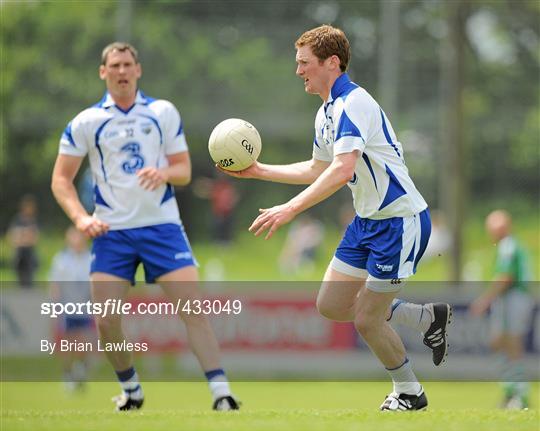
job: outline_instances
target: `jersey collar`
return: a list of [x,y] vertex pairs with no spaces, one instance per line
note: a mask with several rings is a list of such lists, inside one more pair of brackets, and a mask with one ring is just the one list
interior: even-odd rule
[[[99,103],[98,102],[98,106],[104,108],[108,108],[114,106],[116,106],[114,101],[112,97],[108,91],[106,91],[103,97]],[[137,90],[137,92],[134,105],[138,104],[142,104],[145,105],[149,102],[147,98],[141,90]]]
[[333,85],[328,99],[325,104],[329,104],[346,92],[349,88],[352,83],[354,85],[350,79],[349,75],[346,73],[342,73],[336,80]]

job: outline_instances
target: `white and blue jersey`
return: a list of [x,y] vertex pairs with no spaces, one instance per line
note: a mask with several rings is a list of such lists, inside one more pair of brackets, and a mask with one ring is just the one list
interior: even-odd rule
[[336,252],[332,267],[340,272],[359,277],[365,277],[366,273],[378,279],[389,279],[406,278],[413,274],[427,244],[431,230],[431,226],[427,204],[412,182],[405,164],[402,146],[398,140],[390,123],[382,109],[367,91],[352,82],[347,74],[342,74],[334,83],[328,99],[318,111],[315,122],[315,137],[313,145],[313,159],[330,162],[338,155],[359,150],[359,155],[353,176],[348,184],[352,192],[354,207],[357,215],[348,228]]
[[100,272],[114,275],[134,283],[136,270],[140,262],[144,265],[147,282],[153,282],[162,275],[183,267],[197,264],[182,224],[172,184],[165,184],[152,191],[141,188],[136,172],[145,167],[159,168],[168,165],[167,156],[188,151],[180,115],[171,102],[150,98],[138,90],[134,105],[126,111],[117,106],[108,91],[99,103],[81,112],[67,125],[60,142],[60,154],[82,157],[88,155],[94,183],[95,216],[110,225],[109,233],[93,239],[91,273]]
[[315,136],[313,148],[313,157],[318,160],[331,162],[335,156],[357,150],[361,153],[356,165],[354,175],[348,185],[352,192],[355,211],[361,218],[378,219],[385,219],[398,216],[405,217],[417,214],[427,208],[427,204],[413,184],[404,161],[403,150],[390,123],[379,105],[366,91],[350,80],[347,74],[343,74],[335,81],[328,99],[318,111],[315,122]]
[[162,167],[168,165],[166,156],[188,150],[180,116],[174,105],[167,101],[148,98],[139,90],[134,104],[127,112],[116,106],[108,92],[99,103],[81,112],[67,125],[60,142],[60,154],[82,157],[88,155],[94,183],[96,217],[109,224],[111,230],[127,229],[166,223],[181,224],[173,187],[169,184],[165,184],[153,191],[144,190],[138,183],[136,172],[144,167]]

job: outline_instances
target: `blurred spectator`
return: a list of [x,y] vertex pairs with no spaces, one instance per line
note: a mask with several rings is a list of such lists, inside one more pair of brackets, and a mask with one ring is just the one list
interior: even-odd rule
[[232,239],[234,216],[234,210],[238,200],[238,196],[232,183],[226,176],[219,175],[217,179],[213,181],[210,193],[210,198],[213,216],[214,226],[214,236],[215,240],[225,245],[229,244]]
[[423,257],[428,259],[433,257],[442,255],[449,250],[452,240],[451,232],[448,227],[443,213],[439,210],[433,210],[431,213],[432,228],[431,235]]
[[301,270],[311,270],[313,267],[317,249],[324,239],[324,227],[322,223],[306,214],[292,223],[289,229],[287,236],[286,241],[279,258],[279,263],[281,272],[287,274],[293,274],[297,273]]
[[235,187],[228,177],[218,172],[216,179],[204,178],[199,178],[196,182],[194,186],[195,193],[198,197],[210,200],[212,215],[212,227],[213,239],[217,242],[227,246],[231,242],[234,228],[234,210],[238,201],[238,196]]
[[[91,300],[90,285],[90,272],[91,256],[85,235],[72,226],[65,232],[65,248],[54,256],[49,277],[52,301],[63,303],[86,303]],[[93,341],[95,337],[92,318],[86,313],[82,314],[64,315],[59,318],[57,331],[60,333],[60,337],[71,342],[84,343]],[[87,361],[88,351],[69,351],[62,353],[64,380],[67,390],[81,389],[86,379]]]
[[36,251],[36,246],[39,239],[39,228],[37,222],[37,205],[33,195],[24,195],[19,204],[19,210],[13,219],[8,230],[8,239],[14,250],[14,258],[13,263],[17,278],[20,286],[26,288],[31,287],[33,283],[35,273],[39,265],[38,257]]
[[493,240],[497,245],[497,253],[494,280],[489,289],[471,304],[470,310],[473,315],[481,316],[491,308],[490,323],[490,345],[493,350],[501,355],[501,378],[504,394],[503,407],[514,409],[528,408],[529,385],[524,379],[524,370],[523,359],[525,347],[524,338],[532,316],[534,301],[530,293],[527,281],[531,280],[528,268],[526,252],[511,234],[511,217],[505,210],[496,210],[488,215],[486,219],[486,229]]

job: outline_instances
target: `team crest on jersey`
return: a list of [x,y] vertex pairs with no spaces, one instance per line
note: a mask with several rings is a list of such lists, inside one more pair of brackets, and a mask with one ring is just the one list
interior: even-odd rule
[[141,124],[141,131],[146,135],[150,134],[152,130],[152,124],[150,123],[145,123]]
[[323,127],[322,133],[324,142],[327,145],[331,145],[334,141],[334,125],[332,116],[326,116],[326,121]]

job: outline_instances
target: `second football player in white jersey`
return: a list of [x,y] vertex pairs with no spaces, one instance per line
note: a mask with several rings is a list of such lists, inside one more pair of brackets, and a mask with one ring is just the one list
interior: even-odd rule
[[349,225],[326,272],[317,300],[318,311],[325,317],[339,321],[353,321],[357,329],[393,379],[393,391],[383,402],[380,410],[421,410],[427,406],[427,397],[412,370],[401,339],[388,322],[405,324],[424,333],[424,343],[433,350],[433,362],[438,366],[447,354],[446,328],[452,314],[448,303],[418,305],[397,300],[396,296],[402,286],[401,280],[413,275],[428,242],[431,226],[427,205],[410,178],[404,161],[403,150],[384,112],[366,91],[350,80],[346,72],[350,57],[349,41],[341,30],[325,25],[306,32],[296,42],[297,75],[303,79],[306,92],[319,95],[324,102],[316,115],[312,160],[282,166],[257,163],[240,172],[225,172],[238,178],[252,178],[291,184],[310,184],[307,188],[285,204],[262,210],[249,229],[257,236],[267,231],[266,240],[280,227],[289,222],[300,213],[327,198],[346,184],[352,191],[356,216]]
[[[182,224],[174,194],[173,185],[187,185],[191,179],[191,163],[179,113],[169,101],[148,98],[136,87],[143,72],[135,48],[129,44],[116,42],[103,49],[99,77],[106,82],[107,92],[100,102],[78,114],[67,126],[60,141],[60,148],[52,179],[52,189],[56,199],[79,230],[93,237],[91,273],[93,301],[103,303],[111,299],[124,299],[140,262],[144,265],[146,282],[158,282],[172,301],[192,301],[200,297],[196,284],[198,278],[197,265]],[[213,408],[217,410],[238,409],[238,404],[231,394],[225,374],[220,364],[219,347],[206,315],[182,312],[181,317],[186,325],[188,340],[207,377],[214,400]],[[143,394],[130,351],[114,351],[107,354],[123,390],[122,394],[115,399],[118,410],[139,409],[143,403]],[[78,197],[73,181],[85,156],[88,156],[93,177],[96,209],[94,215],[87,214]],[[102,342],[121,343],[125,340],[121,324],[121,315],[108,315],[95,318]]]

